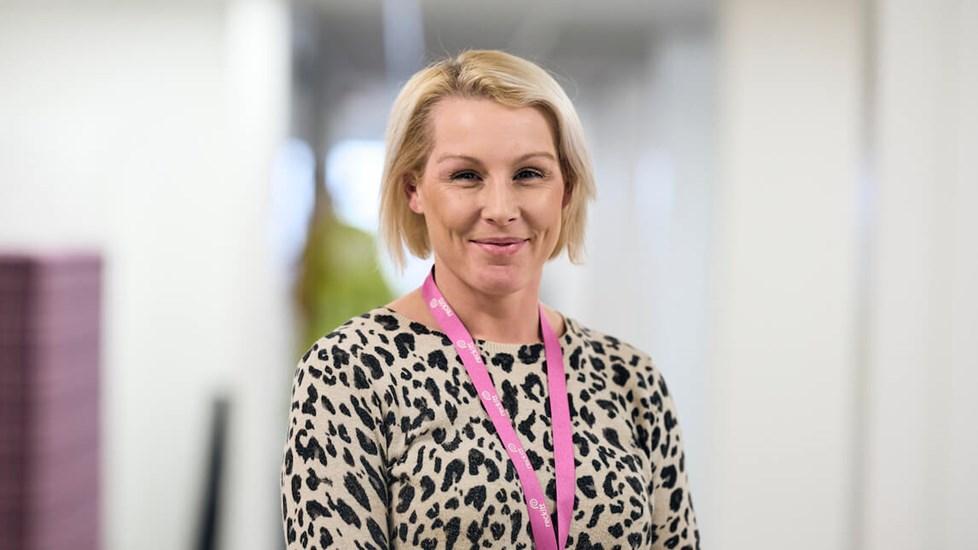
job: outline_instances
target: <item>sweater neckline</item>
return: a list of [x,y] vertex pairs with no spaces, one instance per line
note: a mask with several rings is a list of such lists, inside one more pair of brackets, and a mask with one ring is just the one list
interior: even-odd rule
[[[515,354],[522,348],[528,346],[545,346],[543,341],[509,343],[492,341],[484,339],[476,338],[475,343],[485,351],[492,354],[501,353]],[[381,306],[377,308],[387,314],[395,317],[409,325],[413,323],[420,324],[432,334],[450,340],[447,334],[436,328],[409,317],[387,306]],[[564,320],[564,332],[556,337],[559,343],[570,343],[572,336],[577,334],[577,322],[572,318],[561,313]]]

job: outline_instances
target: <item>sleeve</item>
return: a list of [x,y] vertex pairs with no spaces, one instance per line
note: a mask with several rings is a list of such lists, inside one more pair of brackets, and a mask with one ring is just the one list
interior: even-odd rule
[[700,537],[686,469],[682,432],[679,424],[676,407],[662,374],[652,365],[652,403],[661,403],[661,409],[653,426],[651,437],[653,462],[655,466],[653,473],[652,504],[655,534],[653,548],[662,549],[700,550]]
[[389,503],[385,439],[383,435],[382,392],[378,392],[378,383],[382,376],[374,358],[363,352],[356,356],[357,346],[346,346],[332,333],[319,339],[298,363],[293,377],[288,433],[280,475],[284,535],[288,550],[330,548],[376,550],[389,548],[388,507]]

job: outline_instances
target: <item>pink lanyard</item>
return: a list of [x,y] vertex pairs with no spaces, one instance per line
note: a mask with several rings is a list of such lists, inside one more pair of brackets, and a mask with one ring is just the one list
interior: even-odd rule
[[547,373],[553,432],[556,476],[556,502],[560,545],[556,540],[543,490],[506,411],[503,407],[479,352],[470,334],[445,300],[434,281],[434,265],[421,288],[424,299],[444,332],[451,338],[466,368],[482,402],[518,474],[528,509],[536,549],[553,550],[565,547],[572,515],[576,479],[569,410],[561,348],[545,314],[542,304],[537,306],[546,350]]

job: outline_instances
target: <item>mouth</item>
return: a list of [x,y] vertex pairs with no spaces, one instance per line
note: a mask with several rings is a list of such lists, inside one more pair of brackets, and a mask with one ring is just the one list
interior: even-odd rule
[[517,240],[508,239],[504,241],[470,241],[475,245],[484,251],[490,254],[504,256],[512,255],[524,248],[529,239]]

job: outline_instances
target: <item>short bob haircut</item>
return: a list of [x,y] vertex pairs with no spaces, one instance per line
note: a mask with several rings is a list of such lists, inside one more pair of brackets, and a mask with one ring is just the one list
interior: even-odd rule
[[533,107],[539,109],[551,125],[562,176],[571,195],[569,203],[563,208],[559,238],[548,260],[558,256],[566,245],[571,263],[582,264],[587,203],[595,198],[596,190],[591,162],[585,143],[583,128],[571,101],[556,80],[542,68],[527,60],[499,50],[464,50],[455,57],[439,60],[418,71],[406,82],[393,103],[385,136],[386,146],[381,188],[380,231],[396,267],[403,273],[405,262],[403,245],[418,258],[427,258],[432,250],[423,216],[409,209],[406,187],[412,180],[419,181],[433,146],[429,119],[433,106],[443,97],[487,98],[509,107]]

